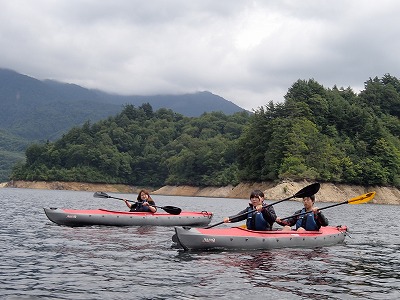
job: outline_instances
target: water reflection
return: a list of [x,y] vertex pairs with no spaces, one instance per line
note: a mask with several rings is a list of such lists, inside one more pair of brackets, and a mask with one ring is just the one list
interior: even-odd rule
[[[302,249],[300,250],[293,250],[265,251],[243,255],[238,257],[230,256],[228,261],[233,262],[233,265],[239,268],[241,273],[246,275],[254,287],[260,287],[273,289],[284,293],[312,299],[320,298],[320,292],[319,296],[314,294],[315,286],[324,286],[329,287],[332,282],[326,275],[329,271],[325,261],[329,261],[329,252],[324,249]],[[310,288],[303,288],[310,284]]]
[[367,253],[350,255],[346,246],[313,249],[283,250],[243,252],[220,252],[216,251],[198,252],[190,252],[178,251],[177,259],[197,265],[204,264],[209,266],[209,273],[196,284],[200,285],[212,285],[212,282],[224,275],[230,277],[231,283],[237,275],[254,288],[261,288],[269,290],[284,299],[291,299],[296,296],[302,299],[319,299],[323,298],[330,299],[396,299],[400,296],[399,283],[400,275],[398,255],[389,251],[392,255],[387,254],[379,257],[376,252]]

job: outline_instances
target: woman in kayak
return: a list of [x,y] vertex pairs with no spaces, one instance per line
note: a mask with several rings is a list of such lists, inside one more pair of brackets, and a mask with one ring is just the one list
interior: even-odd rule
[[130,203],[128,200],[124,199],[125,203],[129,207],[131,212],[150,212],[154,213],[158,210],[155,206],[155,202],[154,201],[147,190],[141,190],[138,195],[137,200],[139,200],[135,203]]
[[295,229],[299,231],[318,231],[321,226],[328,226],[328,220],[317,207],[314,206],[315,200],[315,195],[311,195],[313,196],[303,198],[304,208],[295,212],[294,215],[299,215],[283,220],[277,217],[276,222],[281,225],[286,227],[282,230],[291,230],[291,226],[295,225]]
[[224,219],[224,223],[233,222],[237,222],[242,221],[247,219],[246,223],[247,229],[254,230],[271,230],[276,218],[275,210],[274,210],[273,206],[266,206],[264,203],[264,193],[259,190],[253,190],[250,195],[250,202],[248,207],[237,214],[238,215],[228,217]]

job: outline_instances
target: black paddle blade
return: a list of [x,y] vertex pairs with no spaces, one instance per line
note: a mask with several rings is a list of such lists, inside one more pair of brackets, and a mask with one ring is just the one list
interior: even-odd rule
[[164,207],[159,207],[168,213],[171,214],[175,215],[179,215],[180,214],[182,210],[180,208],[172,206],[162,206]]
[[315,194],[319,191],[320,187],[320,183],[316,182],[317,183],[314,183],[305,187],[296,193],[293,197],[294,198],[300,198],[309,197]]
[[111,197],[107,194],[103,192],[95,192],[93,196],[93,197],[100,198],[109,198]]

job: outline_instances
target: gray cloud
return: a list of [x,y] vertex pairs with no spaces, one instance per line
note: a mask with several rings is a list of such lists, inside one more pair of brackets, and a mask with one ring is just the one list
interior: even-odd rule
[[322,0],[286,1],[202,0],[182,1],[151,1],[119,0],[115,1],[53,0],[0,0],[0,67],[9,68],[40,79],[53,79],[122,94],[182,93],[208,90],[250,110],[266,104],[271,100],[282,101],[288,89],[296,80],[312,78],[327,87],[337,86],[352,87],[357,93],[369,77],[382,76],[387,73],[399,77],[400,62],[398,54],[400,30],[396,23],[400,10],[400,2],[393,0],[369,1]]

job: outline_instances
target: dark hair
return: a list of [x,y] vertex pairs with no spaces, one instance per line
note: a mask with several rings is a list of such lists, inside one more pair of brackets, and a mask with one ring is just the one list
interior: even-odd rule
[[250,195],[250,199],[256,197],[263,197],[264,199],[264,193],[260,190],[253,190]]
[[143,189],[138,193],[137,200],[140,201],[141,201],[141,197],[140,196],[142,192],[148,195],[149,196],[149,200],[153,200],[152,199],[148,191],[144,189]]
[[312,200],[313,204],[315,201],[315,195],[312,195],[308,197]]

